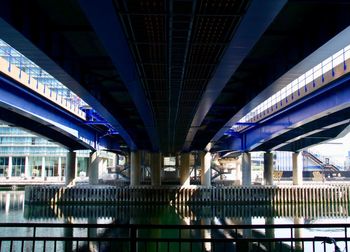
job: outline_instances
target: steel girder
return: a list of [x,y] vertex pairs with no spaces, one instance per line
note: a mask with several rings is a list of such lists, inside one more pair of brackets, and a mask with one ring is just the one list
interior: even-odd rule
[[20,127],[26,128],[45,137],[53,140],[65,146],[69,149],[86,149],[97,150],[101,149],[114,150],[120,150],[119,144],[110,137],[101,137],[102,133],[85,124],[83,120],[74,116],[68,112],[56,106],[45,98],[34,94],[28,89],[19,86],[13,81],[0,74],[0,107],[3,112],[0,117],[2,120],[13,123]]

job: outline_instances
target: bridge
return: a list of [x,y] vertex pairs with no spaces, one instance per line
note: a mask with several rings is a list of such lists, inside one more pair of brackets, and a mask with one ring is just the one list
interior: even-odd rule
[[[5,48],[0,71],[0,119],[25,128],[56,141],[71,150],[69,160],[74,160],[74,149],[89,149],[93,152],[90,173],[91,183],[97,183],[98,150],[103,149],[130,154],[130,185],[140,185],[140,151],[151,152],[152,185],[161,185],[160,173],[162,156],[177,156],[177,162],[180,166],[180,185],[190,185],[189,153],[194,150],[200,152],[202,184],[208,186],[211,182],[211,151],[242,152],[243,185],[251,184],[249,151],[265,151],[265,166],[266,184],[272,184],[272,150],[293,151],[294,183],[301,184],[300,151],[308,146],[337,137],[347,131],[349,122],[349,63],[350,3],[342,1],[254,0],[232,1],[184,0],[100,1],[97,8],[94,0],[59,1],[15,1],[5,0],[0,11],[0,37],[4,42],[1,47]],[[45,88],[42,72],[61,83],[83,101],[83,105],[68,102],[56,88]],[[67,181],[71,183],[74,172],[74,161],[68,161]]]

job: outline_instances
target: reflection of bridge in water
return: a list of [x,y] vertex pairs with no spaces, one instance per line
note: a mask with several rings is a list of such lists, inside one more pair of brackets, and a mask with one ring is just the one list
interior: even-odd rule
[[313,219],[323,217],[335,218],[344,217],[348,217],[350,213],[348,205],[337,203],[332,204],[298,204],[254,205],[244,205],[240,204],[232,205],[187,205],[181,204],[172,206],[160,205],[134,205],[130,204],[122,205],[35,205],[26,205],[24,209],[25,218],[32,220],[39,218],[42,219],[52,219],[68,217],[78,218],[103,218],[123,220],[138,218],[146,213],[148,217],[156,217],[165,211],[174,211],[179,215],[181,219],[187,219],[192,221],[204,218],[236,218],[259,217],[268,217],[287,218],[302,217],[308,219]]

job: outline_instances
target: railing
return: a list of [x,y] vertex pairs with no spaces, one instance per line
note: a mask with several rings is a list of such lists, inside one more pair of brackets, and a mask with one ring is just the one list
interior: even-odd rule
[[247,114],[239,120],[236,124],[231,127],[234,131],[239,132],[247,128],[249,124],[258,122],[272,115],[300,99],[339,78],[349,73],[350,55],[350,45],[349,45],[329,57],[317,65],[294,80],[286,86],[253,109]]
[[87,104],[61,83],[52,76],[2,40],[0,40],[0,71],[31,90],[32,91],[44,97],[78,117],[85,120],[86,114],[79,108]]
[[[222,252],[229,251],[316,251],[333,251],[335,245],[324,242],[335,241],[341,250],[348,252],[348,230],[350,224],[308,224],[244,225],[148,225],[126,224],[68,224],[36,223],[1,223],[0,228],[0,242],[1,250],[10,252],[15,251],[120,251],[134,252],[139,251],[157,251],[166,252],[175,251],[179,252],[188,251],[218,251]],[[332,232],[332,237],[316,237],[302,233],[307,230],[318,232]]]

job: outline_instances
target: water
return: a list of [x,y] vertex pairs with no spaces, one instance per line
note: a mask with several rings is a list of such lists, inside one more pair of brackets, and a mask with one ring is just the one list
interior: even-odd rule
[[[138,224],[179,224],[183,225],[200,224],[269,224],[336,223],[350,223],[349,215],[349,207],[345,205],[329,205],[325,204],[309,205],[279,205],[275,206],[259,205],[253,206],[249,205],[239,206],[235,205],[187,206],[156,206],[152,205],[136,206],[97,205],[81,206],[63,206],[55,207],[39,205],[24,205],[24,191],[0,191],[0,217],[2,222],[71,223],[118,223],[123,224],[127,223]],[[326,236],[335,237],[344,235],[343,230],[335,229],[303,229],[294,231],[294,237],[303,237]],[[48,230],[38,229],[37,236],[61,236],[65,235],[82,236],[87,236],[87,229],[76,229],[72,230],[56,229]],[[265,230],[254,230],[254,237],[264,236],[273,238],[290,237],[290,230],[286,229],[278,232]],[[29,228],[18,228],[4,233],[0,229],[0,235],[24,235],[31,236],[33,231]],[[144,230],[139,233],[140,236],[170,236],[173,231],[169,230],[150,233]],[[102,236],[108,234],[107,230],[97,229],[89,236]],[[214,233],[207,232],[198,235],[202,237],[216,236]],[[58,251],[64,251],[64,244],[57,243]],[[312,251],[311,245],[305,244],[305,251]],[[317,243],[317,251],[323,251],[323,245]],[[333,251],[332,245],[326,245],[326,251]],[[25,250],[31,250],[31,245],[26,243]],[[1,251],[7,251],[6,245],[2,244]],[[40,244],[35,247],[40,251],[44,245]],[[340,242],[339,246],[344,250],[345,244]],[[177,245],[171,248],[178,251]]]

